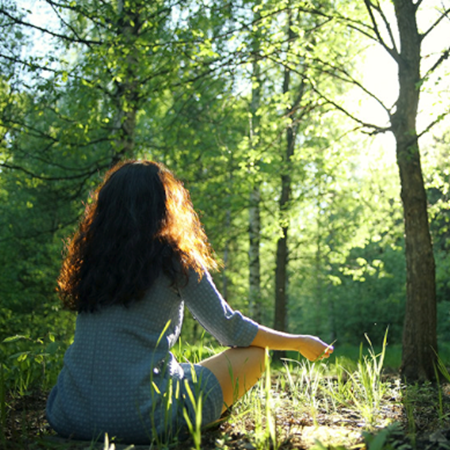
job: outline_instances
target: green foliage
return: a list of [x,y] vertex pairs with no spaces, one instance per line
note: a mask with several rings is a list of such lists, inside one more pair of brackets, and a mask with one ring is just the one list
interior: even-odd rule
[[[74,331],[74,316],[61,310],[55,290],[65,239],[73,233],[89,192],[113,162],[128,157],[145,157],[163,161],[185,182],[218,257],[225,264],[222,272],[214,275],[216,283],[233,307],[248,312],[248,232],[249,194],[255,186],[260,186],[261,241],[260,250],[262,323],[272,324],[274,307],[275,244],[285,225],[289,224],[289,329],[293,332],[318,334],[337,343],[332,365],[287,363],[284,380],[278,376],[276,384],[286,386],[296,415],[303,409],[319,424],[321,408],[338,411],[340,403],[351,407],[372,426],[387,386],[380,377],[380,360],[386,348],[350,357],[345,354],[368,334],[374,342],[381,342],[388,326],[390,345],[386,352],[386,366],[398,367],[405,300],[405,270],[403,228],[397,171],[374,141],[348,134],[354,126],[337,115],[333,105],[345,103],[353,93],[347,87],[357,77],[364,43],[353,29],[363,25],[365,14],[358,2],[245,0],[233,2],[174,1],[170,0],[113,2],[60,0],[57,11],[49,11],[43,33],[20,24],[34,19],[15,2],[3,0],[1,13],[0,144],[0,422],[4,430],[8,408],[6,391],[20,397],[37,388],[48,390],[54,383]],[[448,134],[444,133],[427,147],[424,157],[431,229],[434,243],[441,361],[450,362],[445,344],[450,338],[450,229]],[[258,432],[248,438],[258,448],[274,448],[283,441],[272,411],[283,399],[271,393],[271,379],[266,377],[265,384],[236,411],[236,423],[253,410],[264,413],[254,418]],[[197,362],[219,350],[216,345],[188,315],[176,354],[179,359]],[[369,450],[389,449],[389,429],[365,437]],[[290,175],[292,194],[289,202],[280,210],[281,177]],[[414,391],[403,398],[414,436]],[[287,131],[295,129],[295,148],[290,161],[285,156]],[[198,418],[191,428],[200,447]],[[261,95],[256,108],[252,100],[255,90]],[[341,19],[352,17],[352,27]],[[329,448],[317,441],[316,448]]]
[[[378,342],[389,325],[391,343],[400,343],[403,320],[405,272],[401,206],[398,200],[397,172],[371,140],[348,135],[349,123],[336,115],[331,105],[347,97],[347,83],[358,68],[363,42],[342,21],[328,20],[338,6],[332,2],[306,6],[298,2],[250,1],[215,5],[193,0],[180,4],[170,1],[145,2],[136,0],[119,4],[88,0],[77,2],[65,0],[59,3],[59,18],[49,11],[48,33],[35,32],[0,13],[5,38],[0,43],[5,64],[0,81],[0,127],[4,138],[0,144],[0,318],[1,339],[17,334],[29,336],[34,342],[51,331],[59,342],[69,343],[75,319],[61,311],[55,289],[65,239],[72,234],[87,196],[113,161],[125,157],[146,157],[164,161],[187,185],[219,259],[224,261],[224,271],[214,275],[217,284],[233,307],[248,312],[248,230],[249,196],[255,185],[260,186],[261,240],[260,251],[262,323],[272,324],[274,307],[275,244],[285,224],[289,224],[289,329],[294,332],[319,334],[342,345],[359,343],[365,332]],[[437,266],[438,331],[441,342],[450,336],[448,257],[448,136],[437,139],[426,158],[430,214]],[[361,23],[364,14],[355,2],[339,2],[339,13]],[[292,196],[280,212],[281,174],[290,174]],[[295,128],[295,149],[290,161],[285,160],[286,131]],[[195,322],[186,321],[184,333],[194,343],[202,334]],[[33,21],[27,12],[12,3],[5,2],[12,16]],[[253,111],[252,94],[257,89],[261,97]],[[288,22],[293,36],[287,43]],[[314,14],[314,6],[320,6],[322,15]],[[41,39],[41,49],[32,43]],[[284,88],[289,73],[289,90]],[[257,61],[259,76],[253,70]]]
[[3,340],[0,344],[2,355],[0,363],[2,367],[2,376],[3,386],[14,396],[25,396],[36,390],[48,391],[56,382],[57,376],[62,367],[62,358],[67,347],[68,343],[56,340],[53,334],[50,333],[44,338],[33,339],[28,336],[20,335],[12,336]]
[[448,158],[448,148],[450,136],[445,131],[442,137],[433,139],[425,156],[425,167],[427,178],[427,193],[430,205],[429,211],[430,217],[430,228],[433,239],[433,245],[436,264],[436,282],[438,318],[438,339],[443,342],[447,342],[450,337],[450,317],[449,312],[450,290],[450,284],[448,275],[450,268],[450,205],[449,188],[450,176]]
[[393,424],[375,434],[371,434],[366,432],[364,434],[364,439],[368,450],[395,450],[396,444],[388,442],[391,435],[399,431],[399,427],[398,424]]

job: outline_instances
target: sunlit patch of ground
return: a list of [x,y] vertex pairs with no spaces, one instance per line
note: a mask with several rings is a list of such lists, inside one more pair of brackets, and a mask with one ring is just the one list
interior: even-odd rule
[[343,425],[339,426],[314,426],[304,427],[298,430],[298,436],[304,447],[308,448],[313,446],[318,441],[322,443],[325,446],[333,445],[334,446],[350,446],[354,448],[355,444],[361,443],[361,431],[347,428]]

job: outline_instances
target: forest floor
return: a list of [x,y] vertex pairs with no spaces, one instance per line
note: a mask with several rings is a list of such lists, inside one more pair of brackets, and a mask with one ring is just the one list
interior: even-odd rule
[[[190,439],[184,442],[171,444],[169,448],[186,450],[197,447],[206,450],[225,449],[229,450],[290,449],[338,450],[347,449],[388,450],[450,450],[450,384],[425,384],[398,388],[400,384],[399,376],[395,373],[383,374],[383,383],[388,387],[371,424],[367,422],[360,410],[347,404],[338,404],[327,408],[317,401],[317,408],[291,408],[292,399],[286,387],[282,388],[275,378],[279,375],[272,375],[271,395],[275,400],[270,415],[274,427],[270,427],[265,419],[255,422],[255,414],[244,414],[245,405],[233,410],[228,418],[215,428],[202,432],[201,445]],[[98,449],[148,449],[149,446],[108,445],[76,441],[69,441],[57,438],[45,419],[45,404],[48,393],[32,392],[25,396],[8,399],[8,411],[3,416],[4,420],[0,446],[7,450],[37,450],[42,449],[65,450]],[[271,434],[263,427],[272,428]],[[263,416],[267,417],[267,411],[262,411]]]

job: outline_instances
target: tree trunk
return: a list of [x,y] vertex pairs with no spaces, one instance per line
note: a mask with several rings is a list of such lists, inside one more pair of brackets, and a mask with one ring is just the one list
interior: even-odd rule
[[429,228],[426,193],[422,173],[416,128],[416,121],[420,88],[420,51],[421,41],[416,22],[416,7],[411,0],[394,0],[395,11],[399,30],[401,51],[398,60],[399,79],[400,89],[396,111],[391,118],[392,130],[396,140],[396,149],[401,185],[401,196],[404,212],[406,264],[407,269],[405,318],[403,334],[403,348],[401,374],[409,380],[434,379],[435,350],[437,352],[436,316],[435,265]]
[[249,305],[249,314],[253,319],[259,323],[261,322],[262,309],[261,306],[261,293],[260,284],[261,280],[260,273],[260,235],[261,231],[260,208],[260,191],[259,184],[254,186],[254,187],[250,194],[249,221]]
[[113,120],[113,131],[115,135],[112,158],[112,165],[125,158],[129,158],[133,156],[135,144],[135,133],[139,94],[138,73],[137,75],[139,61],[135,44],[136,39],[138,38],[142,20],[138,9],[134,11],[129,10],[129,5],[124,4],[123,0],[118,0],[118,10],[119,16],[117,34],[122,43],[124,50],[119,53],[118,65],[125,65],[126,69],[123,77],[115,81],[116,88],[112,98],[116,109],[116,114]]
[[[259,180],[253,180],[253,185],[250,193],[249,204],[249,314],[256,322],[261,322],[262,316],[261,298],[260,251],[261,222],[260,213],[260,184]],[[260,37],[258,31],[253,39],[252,51],[253,53],[252,76],[252,93],[250,109],[251,115],[250,128],[250,144],[253,151],[259,147],[260,122],[258,112],[260,105],[261,95],[260,58]],[[255,13],[255,20],[260,19],[260,12]]]
[[320,205],[322,190],[322,184],[319,179],[318,194],[318,211],[316,223],[317,227],[315,261],[315,286],[314,309],[315,332],[318,336],[322,334],[322,320],[323,312],[322,308],[323,298],[324,297],[323,292],[324,287],[322,270],[325,270],[326,265],[323,261],[322,241],[323,231],[321,221],[322,209]]
[[288,235],[289,225],[286,213],[291,194],[291,178],[289,173],[290,169],[290,164],[295,144],[294,128],[289,127],[287,131],[287,139],[285,160],[287,164],[282,170],[281,181],[281,194],[279,202],[279,206],[281,226],[281,235],[278,239],[277,244],[276,259],[275,282],[275,308],[274,329],[281,331],[287,331],[287,307],[288,299],[286,290],[288,279],[287,269],[288,267]]
[[[230,247],[230,238],[226,238],[225,245],[223,255],[223,259],[222,282],[222,289],[221,293],[225,300],[229,299],[228,298],[228,275],[227,277],[228,272]],[[231,210],[228,208],[226,212],[225,229],[228,233],[231,228]]]
[[[287,331],[287,307],[288,299],[286,290],[288,278],[287,270],[288,264],[288,240],[289,220],[286,214],[289,204],[291,193],[291,178],[290,174],[291,168],[291,159],[294,152],[295,144],[295,128],[292,118],[292,109],[288,108],[285,114],[289,117],[290,123],[286,131],[286,151],[283,159],[284,163],[281,170],[281,193],[279,201],[279,209],[281,229],[281,235],[277,242],[276,260],[275,281],[275,306],[274,329],[281,331]],[[284,72],[283,89],[284,94],[288,93],[290,88],[290,70],[286,67]],[[291,19],[289,16],[288,29],[288,36],[290,41],[294,36],[291,27]]]

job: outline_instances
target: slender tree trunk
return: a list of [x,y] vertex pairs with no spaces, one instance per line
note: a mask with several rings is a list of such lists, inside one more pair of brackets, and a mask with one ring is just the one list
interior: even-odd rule
[[[260,209],[260,184],[259,180],[254,180],[249,199],[249,301],[249,315],[258,322],[261,322],[262,316],[261,300],[260,249],[261,224]],[[252,78],[252,95],[250,108],[251,112],[250,131],[250,145],[253,150],[257,149],[259,145],[260,123],[258,112],[260,105],[261,94],[260,57],[260,37],[258,32],[253,39],[253,45],[252,49],[253,53]],[[255,20],[260,17],[259,11],[255,15]]]
[[437,348],[436,321],[435,265],[429,228],[426,193],[422,173],[416,128],[416,121],[419,98],[420,72],[420,51],[421,41],[416,22],[416,7],[411,0],[394,0],[395,11],[399,30],[401,51],[398,63],[400,89],[396,111],[391,118],[392,130],[396,140],[396,151],[401,183],[401,195],[404,212],[407,279],[406,306],[403,336],[403,348],[401,372],[408,380],[433,379]]
[[288,228],[289,227],[285,226],[281,228],[283,234],[277,241],[276,263],[275,280],[275,308],[274,329],[281,331],[287,331],[287,294],[286,290],[287,282],[287,272],[288,250],[287,242]]
[[335,313],[335,308],[334,301],[331,295],[331,291],[330,286],[329,284],[327,288],[328,294],[328,316],[329,338],[329,342],[332,343],[336,340],[336,336]]
[[[282,331],[287,331],[287,314],[288,298],[287,294],[288,274],[288,240],[289,220],[286,213],[288,209],[291,195],[291,159],[294,152],[295,144],[295,128],[292,116],[293,112],[291,108],[288,108],[286,113],[289,118],[290,123],[286,131],[286,150],[283,159],[284,163],[281,172],[281,193],[279,201],[279,208],[281,227],[281,235],[277,242],[276,258],[275,281],[275,306],[274,329]],[[283,90],[284,95],[290,91],[290,71],[287,66],[284,71]],[[291,17],[289,17],[288,26],[288,32],[289,42],[294,36],[291,27]]]
[[316,248],[315,257],[315,268],[316,294],[314,300],[315,333],[321,336],[322,326],[322,319],[323,313],[322,309],[323,297],[323,276],[322,272],[323,266],[322,238],[321,213],[322,210],[320,206],[322,189],[321,190],[321,182],[318,190],[319,196],[317,222]]
[[122,44],[123,50],[120,55],[119,65],[125,65],[125,74],[119,79],[115,80],[116,87],[113,96],[113,102],[116,108],[116,114],[113,120],[113,131],[115,135],[112,158],[112,166],[124,158],[133,156],[135,144],[135,133],[139,94],[138,73],[137,75],[139,60],[134,43],[139,35],[139,30],[141,26],[141,19],[138,5],[135,11],[131,11],[127,5],[123,0],[118,0],[118,14],[119,16],[117,34],[119,40]]
[[[227,274],[228,270],[229,256],[230,239],[226,239],[225,246],[223,254],[223,259],[222,282],[222,294],[225,300],[228,298],[228,278]],[[225,230],[229,231],[231,227],[231,210],[227,209],[226,213]]]
[[257,322],[261,322],[261,292],[260,285],[261,281],[260,270],[260,236],[261,230],[260,207],[260,190],[259,185],[255,185],[250,194],[249,221],[249,315],[254,318]]
[[279,207],[281,224],[281,235],[277,242],[275,281],[275,309],[274,328],[281,331],[287,331],[287,312],[288,298],[287,294],[288,274],[288,238],[289,222],[286,214],[291,195],[291,189],[290,164],[295,144],[294,130],[290,126],[287,131],[287,141],[285,159],[286,164],[282,171],[281,180],[281,194],[279,202]]

